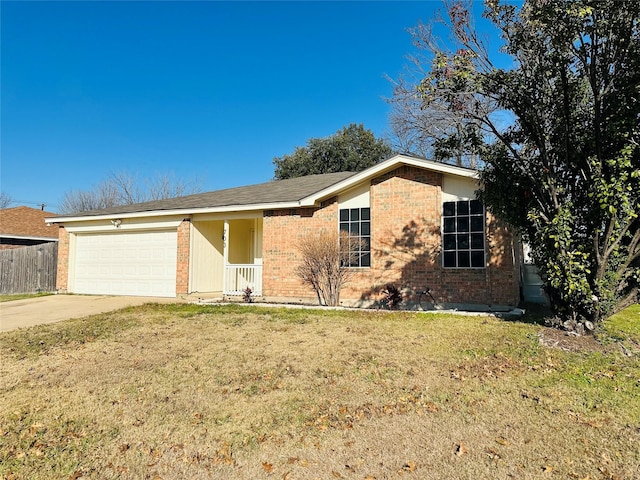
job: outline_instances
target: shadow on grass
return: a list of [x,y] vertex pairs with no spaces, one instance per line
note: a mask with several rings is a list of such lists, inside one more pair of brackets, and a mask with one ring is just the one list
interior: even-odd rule
[[521,316],[507,316],[501,317],[503,320],[543,326],[548,326],[548,320],[553,316],[550,307],[541,304],[531,303],[524,303],[519,307],[526,312]]

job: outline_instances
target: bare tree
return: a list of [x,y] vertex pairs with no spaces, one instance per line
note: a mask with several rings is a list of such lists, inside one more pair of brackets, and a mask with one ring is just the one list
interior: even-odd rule
[[141,185],[138,175],[127,172],[120,171],[111,174],[107,182],[112,185],[117,193],[117,204],[131,204],[140,203],[151,199],[145,190],[145,185]]
[[0,209],[4,209],[8,208],[11,203],[13,203],[12,199],[9,195],[4,192],[0,192]]
[[74,213],[106,208],[122,205],[127,205],[187,195],[200,192],[201,188],[198,182],[178,179],[173,174],[159,174],[154,177],[140,180],[138,176],[127,172],[116,172],[90,190],[72,190],[65,193],[58,207],[61,213]]
[[330,232],[322,229],[318,235],[305,238],[299,245],[299,250],[302,256],[302,261],[296,269],[296,273],[304,282],[312,287],[316,293],[320,305],[335,306],[339,305],[340,292],[343,287],[351,278],[356,270],[349,267],[355,263],[357,252],[361,250],[362,240],[358,238],[350,237],[347,232]]
[[[474,110],[480,115],[488,117],[496,110],[496,105],[486,97],[478,96],[476,87],[466,73],[471,64],[480,69],[489,67],[487,48],[481,38],[470,29],[464,41],[457,39],[444,43],[434,32],[434,28],[444,26],[450,30],[455,26],[470,19],[460,17],[468,15],[468,11],[456,8],[455,2],[445,2],[448,14],[446,18],[438,14],[430,24],[420,24],[408,30],[412,37],[412,41],[417,50],[416,54],[407,57],[408,63],[403,74],[397,79],[387,78],[393,84],[393,96],[385,101],[391,106],[390,121],[393,145],[397,150],[473,168],[477,167],[479,138],[484,135],[479,121],[468,115],[469,110]],[[441,88],[433,89],[434,72],[446,79],[453,79],[459,88],[455,91]],[[436,97],[441,97],[443,101],[437,101]]]
[[194,180],[179,179],[172,175],[158,175],[152,178],[145,179],[144,183],[150,200],[158,200],[168,198],[173,198],[200,192],[201,188],[198,182]]

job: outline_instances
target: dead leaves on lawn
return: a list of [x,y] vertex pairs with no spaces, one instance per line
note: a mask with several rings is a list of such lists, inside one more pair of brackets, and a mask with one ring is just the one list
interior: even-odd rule
[[416,463],[412,461],[406,462],[403,466],[401,471],[406,472],[414,472],[416,469]]
[[356,423],[376,418],[414,413],[420,416],[426,413],[434,413],[439,411],[439,407],[433,402],[425,399],[420,395],[409,394],[398,398],[398,400],[381,405],[367,404],[356,406],[334,405],[329,402],[316,406],[314,414],[307,420],[306,425],[322,431],[332,428],[339,429],[352,429]]
[[[306,468],[310,466],[310,461],[298,457],[289,457],[286,462],[280,463],[280,471],[287,470],[280,475],[278,466],[268,461],[263,461],[261,464],[262,471],[270,477],[277,478],[284,480],[292,480],[300,478],[308,478],[304,475],[292,473],[291,468],[295,466]],[[327,477],[330,473],[330,478],[341,479],[354,478],[353,474],[358,478],[362,478],[365,480],[376,480],[379,478],[371,474],[361,473],[364,467],[360,461],[358,465],[345,464],[343,472],[335,469],[327,471]],[[407,461],[396,470],[396,475],[400,477],[406,474],[413,474],[418,468],[417,462],[412,461]]]
[[463,381],[472,378],[483,380],[490,379],[496,379],[500,378],[510,371],[519,370],[523,368],[521,363],[511,358],[504,355],[497,354],[490,356],[484,356],[477,359],[471,359],[463,363],[458,365],[450,371],[450,377],[455,380]]
[[[128,443],[124,443],[119,446],[119,451],[121,455],[126,456],[129,451],[133,451],[145,454],[148,458],[146,465],[148,467],[154,467],[165,460],[169,462],[177,460],[185,464],[196,465],[207,470],[220,466],[227,466],[236,467],[236,462],[229,444],[225,442],[217,449],[205,451],[187,449],[183,443],[162,447],[153,447],[142,443],[133,446]],[[107,467],[120,474],[127,473],[129,467],[121,467],[110,462]],[[268,470],[268,464],[264,464],[265,471]]]
[[468,450],[466,446],[463,442],[461,442],[456,446],[455,453],[457,456],[461,456],[468,453]]

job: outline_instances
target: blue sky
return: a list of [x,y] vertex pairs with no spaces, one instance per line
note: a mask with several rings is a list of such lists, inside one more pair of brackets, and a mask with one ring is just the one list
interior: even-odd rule
[[388,107],[382,99],[391,95],[391,87],[384,74],[397,78],[413,49],[407,29],[422,21],[427,23],[442,3],[438,2],[14,2],[1,1],[1,188],[19,204],[46,204],[46,210],[54,212],[65,191],[90,188],[113,172],[127,171],[145,178],[164,173],[198,181],[204,191],[268,181],[273,177],[272,159],[291,152],[310,138],[330,135],[349,123],[361,123],[382,138],[387,132]]

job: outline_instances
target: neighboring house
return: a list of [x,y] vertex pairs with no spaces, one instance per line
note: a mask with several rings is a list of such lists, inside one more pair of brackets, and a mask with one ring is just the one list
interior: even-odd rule
[[379,290],[388,283],[418,291],[429,287],[437,302],[454,305],[515,306],[520,302],[520,245],[501,223],[488,215],[473,194],[478,189],[477,174],[471,170],[400,154],[358,173],[346,172],[308,176],[169,199],[50,218],[46,221],[61,226],[57,286],[60,291],[90,294],[168,296],[209,293],[238,295],[249,285],[255,294],[269,301],[317,302],[315,293],[296,276],[295,270],[300,262],[299,241],[324,230],[344,229],[365,240],[352,280],[342,289],[341,302],[346,305],[366,305],[379,296]]
[[0,294],[13,294],[46,291],[52,291],[56,289],[56,279],[58,236],[59,226],[48,226],[44,219],[56,214],[24,206],[0,210]]
[[52,217],[56,214],[49,212],[24,206],[17,207],[0,210],[0,250],[20,247],[29,246],[58,241],[58,226],[49,225],[45,222],[45,218]]

